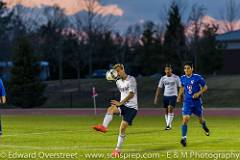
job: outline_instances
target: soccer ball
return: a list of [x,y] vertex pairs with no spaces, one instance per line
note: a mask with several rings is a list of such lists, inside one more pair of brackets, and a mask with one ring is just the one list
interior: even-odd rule
[[109,81],[115,81],[119,79],[117,78],[119,78],[116,70],[112,69],[110,69],[110,70],[106,72],[106,79]]

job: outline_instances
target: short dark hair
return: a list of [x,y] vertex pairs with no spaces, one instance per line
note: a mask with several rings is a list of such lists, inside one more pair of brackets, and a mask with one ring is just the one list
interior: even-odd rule
[[172,65],[170,64],[165,64],[165,68],[168,67],[168,68],[172,68]]
[[193,67],[193,63],[191,62],[185,62],[184,65],[185,67],[187,65],[191,67],[192,69]]

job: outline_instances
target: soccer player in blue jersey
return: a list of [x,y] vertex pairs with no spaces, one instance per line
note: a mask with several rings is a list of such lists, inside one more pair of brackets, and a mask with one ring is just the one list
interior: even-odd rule
[[181,79],[181,85],[178,96],[177,101],[177,102],[181,102],[184,95],[182,114],[183,118],[182,125],[182,138],[180,142],[184,147],[187,145],[187,140],[186,142],[188,128],[187,124],[190,119],[190,115],[195,114],[199,119],[199,121],[202,126],[203,130],[204,130],[206,135],[209,136],[210,132],[206,124],[206,122],[203,116],[203,111],[201,95],[207,91],[207,87],[206,82],[203,77],[197,74],[193,74],[193,67],[192,63],[188,63],[190,62],[184,64],[184,69],[185,75],[181,76],[180,81]]
[[[2,80],[0,78],[0,103],[2,104],[6,103],[6,94]],[[0,135],[2,135],[2,131],[1,120],[1,116],[0,118]]]

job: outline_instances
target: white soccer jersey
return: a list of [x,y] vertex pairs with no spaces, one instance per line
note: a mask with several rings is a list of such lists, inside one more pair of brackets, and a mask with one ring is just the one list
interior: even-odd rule
[[178,94],[178,87],[182,86],[181,85],[180,79],[177,75],[173,74],[169,77],[165,75],[166,76],[164,76],[160,79],[158,87],[161,88],[165,87],[164,88],[164,96],[177,96]]
[[133,92],[134,93],[134,97],[129,100],[128,102],[124,103],[125,106],[130,108],[134,108],[134,109],[138,110],[137,93],[137,84],[135,78],[132,76],[128,75],[126,79],[124,80],[120,79],[116,81],[116,84],[121,94],[121,101],[126,98],[129,94],[129,92]]

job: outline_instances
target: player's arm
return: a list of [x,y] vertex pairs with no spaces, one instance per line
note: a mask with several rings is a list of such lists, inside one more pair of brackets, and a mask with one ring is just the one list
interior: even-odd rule
[[6,103],[6,94],[4,86],[2,81],[0,78],[0,103],[2,104]]
[[163,79],[162,77],[159,81],[159,83],[155,93],[154,104],[158,104],[160,94],[161,90],[163,87]]
[[154,104],[158,104],[159,100],[160,92],[161,92],[161,88],[159,87],[157,87],[154,100]]
[[199,81],[197,82],[199,83],[201,87],[200,91],[194,94],[193,97],[194,98],[199,98],[202,94],[206,92],[208,88],[206,84],[206,82],[203,77],[200,77]]
[[201,87],[200,91],[194,94],[193,97],[194,98],[198,98],[208,90],[208,88],[206,84],[205,86]]
[[6,102],[6,96],[1,96],[0,101],[1,104],[5,104]]
[[127,102],[134,97],[134,92],[129,92],[128,96],[121,101],[120,102],[115,100],[111,100],[111,104],[113,105],[120,106]]
[[179,89],[178,97],[177,98],[177,102],[182,102],[184,90],[184,87],[182,85]]

